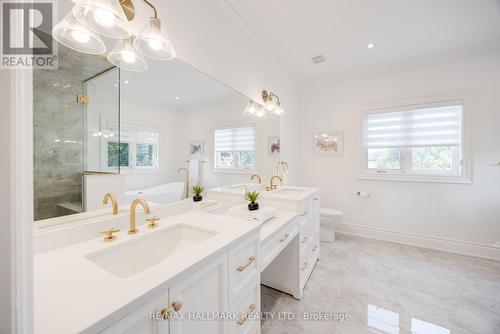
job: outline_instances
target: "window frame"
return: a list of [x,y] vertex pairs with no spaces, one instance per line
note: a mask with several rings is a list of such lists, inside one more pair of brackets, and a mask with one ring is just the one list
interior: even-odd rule
[[[105,167],[110,170],[116,168],[108,166],[108,142],[115,142],[119,144],[128,144],[129,150],[129,159],[128,166],[119,166],[120,173],[128,174],[129,173],[145,171],[156,171],[160,170],[160,159],[161,131],[157,128],[145,124],[135,123],[124,123],[120,125],[120,141],[104,140]],[[122,140],[122,128],[127,126],[134,129],[138,129],[139,128],[145,131],[153,132],[158,135],[158,143],[150,143],[139,140]],[[149,145],[153,145],[153,149],[155,154],[155,157],[153,166],[137,166],[137,144]]]
[[[470,152],[470,121],[471,97],[465,95],[436,98],[427,98],[402,101],[373,105],[368,105],[360,106],[358,114],[359,118],[359,133],[358,152],[360,153],[359,174],[357,179],[364,180],[374,180],[443,183],[472,184],[472,160]],[[457,153],[459,157],[457,161],[459,165],[454,165],[453,168],[461,168],[461,175],[449,175],[448,173],[437,171],[420,171],[412,169],[412,156],[411,152],[412,148],[404,148],[400,149],[401,155],[401,168],[396,170],[380,170],[368,169],[368,160],[367,149],[364,145],[365,117],[366,113],[398,112],[416,109],[437,107],[449,105],[462,105],[462,122],[461,145],[458,151],[452,153],[456,157]]]
[[[254,174],[258,169],[258,164],[259,160],[258,156],[259,148],[259,137],[258,128],[255,123],[234,123],[232,124],[226,124],[213,127],[211,133],[211,140],[210,144],[211,154],[211,159],[212,173],[240,174]],[[255,141],[254,160],[255,162],[253,168],[248,169],[242,168],[225,168],[217,167],[215,145],[215,131],[224,129],[235,128],[241,128],[243,127],[253,127],[255,131]],[[245,151],[227,151],[233,153],[243,152],[247,152]],[[239,153],[238,158],[239,160]]]

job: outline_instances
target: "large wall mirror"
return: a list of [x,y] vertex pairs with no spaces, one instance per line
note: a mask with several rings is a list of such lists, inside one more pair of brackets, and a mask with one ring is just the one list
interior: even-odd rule
[[102,204],[103,195],[110,192],[116,195],[121,210],[128,210],[127,204],[140,196],[155,205],[179,201],[185,198],[187,185],[200,184],[208,188],[249,182],[252,174],[259,174],[265,179],[273,175],[279,159],[279,116],[260,118],[243,113],[250,99],[179,60],[150,62],[146,72],[126,72],[110,66],[106,59],[75,52],[60,46],[59,70],[34,71],[34,192],[35,209],[34,220],[49,225],[89,216],[111,214],[111,208]]

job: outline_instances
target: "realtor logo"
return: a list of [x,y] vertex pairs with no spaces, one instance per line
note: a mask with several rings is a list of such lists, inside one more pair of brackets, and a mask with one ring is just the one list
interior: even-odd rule
[[55,15],[55,7],[53,1],[25,2],[1,1],[1,7],[2,11],[1,16],[2,20],[1,31],[1,57],[0,68],[5,69],[20,69],[24,68],[45,69],[57,69],[57,43],[52,37],[51,32]]

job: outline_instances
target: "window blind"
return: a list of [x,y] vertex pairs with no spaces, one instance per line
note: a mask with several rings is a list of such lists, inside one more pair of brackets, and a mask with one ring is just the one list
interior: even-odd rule
[[[158,130],[150,128],[123,123],[122,122],[120,129],[120,142],[131,143],[137,143],[152,144],[159,145],[159,134]],[[117,126],[116,122],[106,122],[106,130],[114,132],[112,133],[117,133]]]
[[229,128],[215,129],[215,143],[214,147],[216,152],[246,151],[255,151],[255,139],[256,141],[255,127],[249,126],[243,127]]
[[462,104],[425,108],[421,108],[412,110],[385,112],[366,112],[364,118],[364,144],[365,148],[393,148],[416,147],[439,147],[458,146],[461,144],[462,122]]

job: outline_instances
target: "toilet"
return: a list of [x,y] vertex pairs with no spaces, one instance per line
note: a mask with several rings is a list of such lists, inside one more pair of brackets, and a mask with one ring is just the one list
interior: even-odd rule
[[320,209],[320,242],[335,242],[335,226],[341,222],[342,218],[342,212],[338,210],[322,207]]

